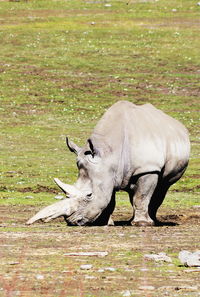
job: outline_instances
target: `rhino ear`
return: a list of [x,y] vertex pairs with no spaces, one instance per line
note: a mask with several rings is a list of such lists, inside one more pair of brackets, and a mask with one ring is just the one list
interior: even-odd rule
[[89,149],[89,151],[86,151],[85,154],[91,154],[93,158],[96,154],[97,155],[100,153],[98,151],[94,146],[91,139],[86,140],[88,141]]
[[78,155],[78,154],[81,149],[81,148],[76,145],[76,144],[71,141],[70,142],[67,136],[66,138],[66,143],[69,149],[69,150],[77,155]]

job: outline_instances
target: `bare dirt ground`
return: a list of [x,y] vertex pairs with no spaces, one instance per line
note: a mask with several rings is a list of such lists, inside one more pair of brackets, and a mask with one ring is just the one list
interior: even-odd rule
[[[34,213],[35,208],[23,206],[2,206],[0,214],[1,257],[0,296],[24,296],[28,297],[37,296],[141,296],[200,296],[200,269],[196,267],[183,267],[178,260],[178,253],[182,250],[196,251],[200,247],[200,218],[198,206],[189,210],[181,209],[177,212],[163,209],[159,217],[165,224],[159,227],[137,227],[129,226],[122,220],[129,218],[129,214],[123,209],[117,209],[114,216],[117,226],[109,227],[69,227],[60,219],[47,224],[39,223],[29,227],[25,225],[27,214]],[[172,262],[159,262],[145,259],[145,254],[155,254],[164,252],[171,258]],[[98,252],[107,252],[102,254]]]

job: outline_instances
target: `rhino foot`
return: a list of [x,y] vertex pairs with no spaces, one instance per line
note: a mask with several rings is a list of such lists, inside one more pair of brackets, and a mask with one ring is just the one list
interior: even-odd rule
[[147,221],[135,221],[137,222],[133,221],[132,220],[131,225],[139,227],[155,226],[154,225],[156,224],[152,221],[153,222]]

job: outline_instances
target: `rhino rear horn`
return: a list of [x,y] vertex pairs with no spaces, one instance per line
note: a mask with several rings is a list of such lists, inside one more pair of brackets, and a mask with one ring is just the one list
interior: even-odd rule
[[65,199],[60,201],[46,207],[41,210],[35,215],[26,222],[27,225],[29,225],[39,220],[43,220],[46,222],[61,216],[70,216],[73,211],[72,208],[73,203],[72,200],[68,199]]

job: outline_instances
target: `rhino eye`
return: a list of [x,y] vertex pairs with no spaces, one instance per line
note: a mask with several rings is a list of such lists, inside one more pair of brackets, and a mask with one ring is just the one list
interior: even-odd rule
[[92,200],[92,193],[90,193],[86,195],[87,200]]

